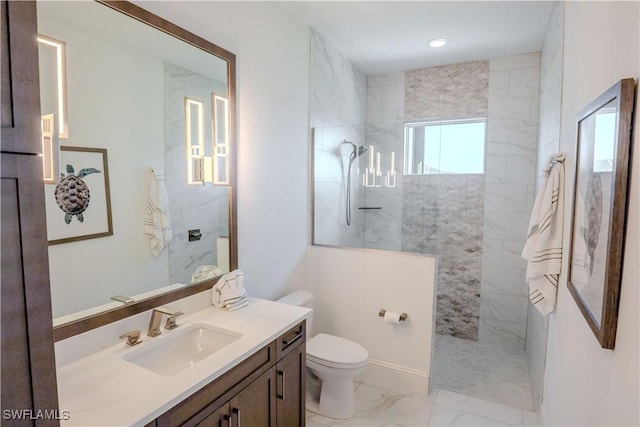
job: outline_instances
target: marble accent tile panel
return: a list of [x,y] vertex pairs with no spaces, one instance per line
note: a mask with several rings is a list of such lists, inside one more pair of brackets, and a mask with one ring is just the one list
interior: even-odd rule
[[[503,408],[497,403],[530,411],[532,407],[531,390],[523,348],[514,350],[488,343],[461,339],[444,335],[435,335],[434,361],[432,367],[432,388],[439,389],[436,404],[472,413],[513,425],[519,425],[523,420],[516,411]],[[473,397],[473,399],[457,395],[457,393]],[[479,399],[489,400],[490,402],[479,401]]]
[[511,96],[522,97],[529,97],[538,98],[538,93],[540,74],[540,70],[538,66],[530,67],[510,70],[509,92]]
[[405,94],[405,119],[427,118],[454,119],[481,117],[487,117],[489,66],[489,61],[474,61],[406,71]]
[[434,254],[439,255],[436,326],[436,332],[471,339],[477,339],[477,320],[479,312],[484,206],[484,175],[418,175],[404,177],[404,195],[402,207],[402,251]]

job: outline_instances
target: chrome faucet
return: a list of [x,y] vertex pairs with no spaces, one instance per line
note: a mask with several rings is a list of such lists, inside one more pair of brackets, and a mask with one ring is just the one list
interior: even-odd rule
[[170,330],[175,328],[179,325],[176,322],[176,318],[184,313],[183,312],[166,307],[158,307],[153,309],[152,313],[147,334],[147,336],[154,337],[161,334],[160,328],[160,324],[162,319],[162,314],[166,314],[170,317],[168,317],[164,327],[165,329]]

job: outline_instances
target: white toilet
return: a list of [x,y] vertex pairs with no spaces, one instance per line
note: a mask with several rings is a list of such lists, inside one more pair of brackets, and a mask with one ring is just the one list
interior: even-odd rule
[[[368,361],[368,353],[366,349],[357,343],[336,336],[325,334],[319,334],[309,340],[312,319],[307,319],[306,365],[310,372],[320,380],[320,394],[317,412],[324,416],[339,419],[348,419],[354,415],[354,393],[353,380],[366,369]],[[314,303],[314,295],[306,291],[298,291],[279,298],[278,302],[293,305],[302,306],[313,309]],[[309,409],[313,411],[314,407],[310,405]]]

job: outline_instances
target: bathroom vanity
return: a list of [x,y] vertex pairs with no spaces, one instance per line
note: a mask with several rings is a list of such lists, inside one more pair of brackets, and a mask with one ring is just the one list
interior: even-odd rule
[[[62,421],[62,425],[125,425],[148,426],[222,426],[226,427],[301,426],[305,425],[305,363],[306,317],[311,313],[308,309],[252,298],[249,306],[235,312],[212,307],[179,318],[179,327],[169,331],[163,329],[160,336],[151,339],[142,333],[143,343],[131,347],[122,342],[60,367],[57,371],[60,407],[69,412],[70,418]],[[164,371],[164,349],[195,328],[207,328],[213,331],[234,331],[234,340],[200,361],[171,375]],[[141,366],[148,362],[132,362],[141,354],[155,352],[153,365]],[[167,354],[166,363],[171,363],[172,356]]]

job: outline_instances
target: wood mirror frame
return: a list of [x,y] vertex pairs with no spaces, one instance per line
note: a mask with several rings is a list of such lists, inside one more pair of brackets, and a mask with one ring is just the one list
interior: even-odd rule
[[[229,109],[230,174],[229,197],[229,254],[230,270],[238,268],[237,225],[237,205],[236,188],[237,182],[236,157],[237,153],[236,138],[236,67],[234,54],[134,4],[124,1],[95,0],[100,3],[167,34],[177,38],[227,62]],[[55,327],[53,331],[55,341],[62,340],[157,307],[204,291],[211,288],[220,278],[216,277],[176,290],[168,292],[127,305],[80,319]]]
[[[627,197],[629,175],[632,123],[635,87],[634,79],[622,79],[593,101],[577,115],[576,169],[575,174],[569,258],[568,288],[602,348],[613,349],[615,345],[620,294],[626,225]],[[579,190],[586,185],[580,178],[581,166],[591,168],[591,175],[596,174],[593,170],[595,135],[592,141],[584,136],[587,121],[612,103],[615,108],[615,120],[613,124],[613,134],[611,182],[607,189],[610,194],[604,202],[600,189],[600,217],[597,221],[597,238],[580,237],[581,229],[585,233],[583,223],[588,222],[586,234],[592,227],[591,221],[584,218],[580,222],[580,211],[586,218],[589,208],[586,202],[587,197],[580,197]],[[598,287],[595,291],[601,300],[591,305],[585,295],[584,290],[594,286]],[[604,206],[608,220],[602,224]],[[594,264],[598,273],[594,276]],[[607,234],[601,235],[600,229]],[[591,272],[587,274],[588,266]],[[598,239],[602,241],[598,246]]]

